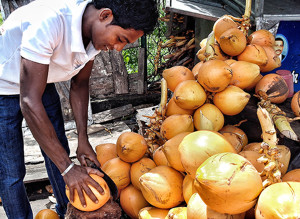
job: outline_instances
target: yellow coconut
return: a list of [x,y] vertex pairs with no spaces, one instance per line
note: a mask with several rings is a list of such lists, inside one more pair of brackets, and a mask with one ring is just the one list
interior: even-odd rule
[[246,159],[240,155],[234,153],[230,153],[220,153],[212,156],[202,163],[197,170],[195,187],[203,201],[212,209],[220,213],[235,214],[239,214],[245,212],[254,206],[260,193],[262,190],[262,181],[260,175],[253,165]]
[[281,61],[279,57],[276,53],[276,52],[273,47],[269,46],[265,46],[263,47],[265,51],[268,58],[266,65],[260,66],[260,71],[263,72],[268,72],[273,70],[281,66]]
[[219,43],[215,42],[217,43],[212,44],[212,45],[214,52],[214,59],[219,60],[225,61],[225,60],[229,59],[229,56],[222,51]]
[[293,112],[296,115],[294,116],[300,117],[300,91],[299,91],[295,93],[292,98],[291,104],[291,108]]
[[201,50],[200,48],[196,54],[197,58],[202,62],[203,61],[205,61],[206,57],[205,50],[206,52],[206,46],[202,47],[201,46]]
[[95,149],[97,155],[97,159],[101,165],[101,166],[107,161],[118,156],[117,154],[116,145],[117,144],[109,143],[104,143],[96,146]]
[[237,134],[231,133],[221,133],[226,139],[226,140],[230,142],[231,144],[235,149],[238,154],[242,149],[242,147],[243,147],[240,139],[239,136],[235,135]]
[[261,74],[260,73],[248,87],[244,88],[245,91],[252,91],[255,87],[258,82],[263,78],[263,75]]
[[263,29],[261,29],[254,32],[248,36],[248,40],[247,38],[249,44],[256,44],[262,46],[274,46],[275,42],[275,38],[271,32],[267,30]]
[[172,168],[167,166],[157,166],[148,172],[142,175],[139,180],[140,182],[140,187],[143,195],[148,202],[152,205],[156,207],[165,209],[172,208],[178,205],[184,201],[182,189],[183,179],[183,175],[179,172]]
[[164,165],[169,166],[168,161],[162,149],[162,146],[158,147],[154,152],[153,155],[153,159],[156,165],[158,166],[162,166]]
[[245,146],[244,146],[243,150],[246,151],[244,150],[259,151],[261,148],[262,142],[254,142],[250,143]]
[[238,61],[230,65],[230,66],[232,69],[233,76],[230,83],[232,85],[234,85],[242,89],[244,89],[252,85],[257,78],[260,74],[260,67],[257,65],[249,62],[243,61]]
[[147,143],[143,136],[137,133],[133,132],[124,132],[118,137],[116,145],[117,149],[117,153],[120,158],[124,161],[130,163],[136,162],[137,161],[142,158],[145,154],[147,149]]
[[163,78],[166,80],[168,89],[169,89],[173,92],[178,84],[183,81],[188,80],[194,80],[194,76],[191,70],[184,66],[174,66],[170,68],[164,70],[162,74]]
[[156,166],[155,162],[152,159],[145,157],[143,158],[142,158],[138,161],[132,164],[131,168],[130,169],[130,176],[132,185],[137,189],[140,190],[139,185],[140,187],[139,181],[139,177],[143,175],[144,173],[148,172]]
[[187,174],[188,175],[185,175],[183,182],[183,193],[184,199],[186,203],[186,205],[189,201],[189,200],[194,193],[197,192],[194,186],[194,179]]
[[139,212],[141,209],[146,207],[150,205],[149,204],[145,199],[142,194],[140,190],[137,189],[131,184],[125,188],[121,190],[120,195],[120,204],[125,213],[132,219],[138,219]]
[[179,145],[185,136],[186,136],[192,132],[183,132],[173,137],[167,141],[165,143],[162,147],[162,149],[168,161],[169,165],[170,166],[179,171],[184,172],[185,170],[182,165],[181,162],[180,158],[180,154],[178,150]]
[[222,33],[219,40],[220,48],[221,46],[222,51],[231,56],[236,56],[242,53],[246,46],[247,42],[246,37],[242,31],[236,27],[232,27],[234,28],[231,28]]
[[169,101],[167,105],[166,112],[166,116],[168,117],[172,115],[179,114],[184,115],[184,114],[188,115],[192,115],[194,111],[195,110],[185,109],[184,109],[180,107],[175,103],[174,98],[173,96]]
[[194,193],[191,197],[189,202],[187,206],[187,215],[188,219],[244,219],[245,213],[238,214],[234,215],[224,214],[213,210],[206,205],[203,201],[198,193]]
[[203,61],[198,62],[192,69],[192,72],[196,80],[197,78],[199,69],[203,63]]
[[[278,155],[277,153],[279,163],[283,165],[280,165],[279,170],[280,170],[282,175],[284,175],[287,171],[289,164],[291,156],[291,154],[290,150],[287,146],[281,145],[277,145],[278,151]],[[262,143],[255,142],[247,145],[243,148],[243,151],[252,151],[259,152],[260,148],[261,150],[261,145]]]
[[165,217],[168,219],[187,219],[187,207],[174,207],[176,208],[171,208],[169,211],[167,216]]
[[231,28],[238,27],[238,25],[227,15],[225,15],[221,17],[214,23],[213,29],[215,37],[215,38],[219,43],[220,39],[220,36],[227,30]]
[[234,63],[238,61],[234,59],[228,59],[223,61],[230,66],[232,66],[230,65]]
[[211,92],[219,92],[225,89],[229,84],[231,80],[232,76],[232,70],[230,66],[225,62],[221,60],[210,60],[203,63],[198,72],[198,79],[197,77],[198,82],[202,85],[202,87]]
[[197,169],[206,159],[215,154],[225,152],[229,152],[236,153],[236,152],[232,145],[218,132],[205,130],[200,130],[202,131],[197,131],[190,134],[185,137],[180,144],[178,150],[179,150],[182,164],[187,174],[189,174],[194,180],[196,173]]
[[193,116],[194,125],[197,130],[207,130],[218,131],[223,127],[224,123],[224,117],[221,111],[214,105],[209,103],[206,103],[196,110]]
[[194,130],[193,120],[191,115],[171,115],[164,120],[161,126],[160,133],[162,137],[168,140],[180,133],[185,132],[193,132]]
[[79,197],[78,192],[79,191],[75,190],[74,189],[73,200],[72,202],[70,198],[70,190],[68,186],[64,187],[67,189],[65,189],[66,195],[72,205],[77,209],[81,211],[94,211],[100,208],[107,203],[111,196],[110,191],[110,190],[105,180],[101,177],[95,174],[90,174],[90,178],[91,177],[102,187],[103,191],[103,193],[101,193],[92,186],[90,184],[89,187],[91,191],[95,196],[97,198],[98,202],[96,203],[90,199],[90,198],[84,190],[83,194],[86,204],[87,205],[83,206]]
[[287,146],[283,145],[277,145],[278,149],[279,149],[278,156],[278,162],[279,160],[280,164],[282,164],[279,168],[280,172],[281,170],[282,175],[285,175],[289,166],[290,158],[291,158],[291,154],[290,150]]
[[263,190],[259,197],[256,207],[255,214],[255,218],[258,219],[272,218],[276,219],[287,218],[300,218],[300,182],[279,182],[281,183],[276,183],[269,186]]
[[[216,42],[216,43],[210,45],[210,46],[214,52],[214,59],[219,60],[225,61],[226,60],[230,57],[222,51],[220,47],[219,43]],[[196,55],[199,60],[201,61],[205,61],[208,55],[206,52],[206,46],[202,47],[201,48],[197,53]]]
[[239,114],[245,107],[249,101],[250,97],[251,97],[250,94],[249,94],[238,87],[236,86],[230,85],[224,90],[215,94],[213,98],[213,103],[220,109],[223,114],[232,116],[235,115]]
[[102,167],[102,170],[114,181],[119,190],[123,189],[124,188],[130,184],[130,170],[131,164],[124,161],[118,157],[107,161],[107,163],[106,161]]
[[247,45],[243,52],[239,55],[237,56],[237,60],[240,61],[245,61],[256,64],[259,66],[262,66],[267,64],[268,58],[266,53],[263,47],[259,45],[252,44],[248,44],[250,45]]
[[300,168],[298,169],[294,169],[288,172],[282,177],[282,181],[285,182],[292,181],[296,182],[300,182]]
[[199,83],[195,80],[188,80],[181,82],[176,88],[174,92],[174,100],[177,105],[181,108],[185,109],[192,110],[196,109],[203,105],[206,100],[207,96],[204,90]]
[[[257,150],[243,150],[245,151],[241,151],[239,154],[244,157],[251,162],[252,165],[256,168],[258,172],[262,172],[264,169],[265,165],[262,163],[258,162],[258,159],[264,155],[260,154]],[[287,171],[290,158],[290,154],[289,149],[284,146],[280,148],[278,160],[280,164],[283,164],[279,168],[283,177],[283,175],[285,176],[286,171]],[[266,180],[266,176],[262,176],[262,180]]]
[[[249,161],[250,161],[253,166],[255,167],[258,172],[262,172],[264,170],[265,166],[264,164],[257,161],[258,159],[259,158],[263,156],[262,154],[261,154],[257,151],[242,151],[238,154],[244,157]],[[264,178],[266,177],[262,177],[262,180],[266,179]]]
[[139,213],[139,219],[165,219],[169,211],[169,209],[162,209],[154,207],[144,207],[146,208],[141,209]]
[[39,211],[35,217],[35,219],[58,219],[60,218],[56,212],[50,209],[43,209]]
[[255,92],[256,94],[260,94],[260,92],[265,92],[272,103],[276,103],[278,104],[284,102],[287,98],[289,93],[289,89],[287,84],[285,80],[279,75],[274,73],[272,73],[264,76],[257,84],[255,88]]
[[237,152],[240,152],[248,143],[248,138],[245,132],[241,129],[235,126],[231,125],[227,125],[223,127],[219,132],[224,135],[225,138],[233,145]]

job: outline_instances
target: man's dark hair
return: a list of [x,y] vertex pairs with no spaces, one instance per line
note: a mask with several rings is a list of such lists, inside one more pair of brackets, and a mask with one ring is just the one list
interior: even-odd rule
[[149,33],[153,31],[157,23],[158,16],[158,10],[156,0],[93,0],[93,5],[94,3],[95,8],[99,9],[104,8],[109,8],[112,10],[114,18],[111,24],[113,25],[117,25],[125,29],[132,28],[136,30],[142,30],[145,34]]

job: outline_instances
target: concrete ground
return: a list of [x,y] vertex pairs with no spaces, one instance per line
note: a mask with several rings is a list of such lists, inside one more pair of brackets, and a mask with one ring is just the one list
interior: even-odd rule
[[[47,208],[54,210],[56,204],[50,201],[56,201],[51,198],[51,194],[46,190],[46,186],[50,184],[47,177],[46,170],[44,166],[43,159],[39,147],[30,134],[26,134],[24,137],[25,147],[25,162],[26,169],[25,184],[30,202],[33,212],[34,217],[39,211]],[[130,129],[125,123],[121,122],[117,122],[112,124],[106,124],[105,126],[94,133],[89,134],[89,138],[90,142],[93,147],[101,143],[116,143],[117,139],[123,132],[130,131]],[[67,131],[66,133],[67,135],[71,152],[70,156],[75,163],[79,162],[73,158],[77,147],[77,135],[72,131]],[[0,219],[3,219],[7,218],[3,207],[1,203],[0,208]]]
[[[46,187],[50,185],[47,176],[43,161],[39,147],[28,130],[24,130],[25,154],[25,163],[26,169],[25,184],[30,202],[33,212],[34,217],[40,210],[47,209],[45,208],[55,210],[55,200],[47,190]],[[101,143],[116,143],[118,137],[124,132],[132,130],[123,122],[118,122],[114,123],[106,124],[101,127],[96,126],[91,127],[97,130],[96,131],[92,131],[89,135],[90,144],[94,147]],[[66,132],[68,138],[69,144],[71,151],[70,157],[74,158],[75,153],[77,145],[77,136],[72,130]],[[136,119],[145,122],[149,120],[143,115],[147,115],[149,116],[153,114],[153,107],[150,107],[145,110],[137,110],[137,114]],[[7,218],[1,202],[0,207],[0,219],[4,219]],[[76,162],[76,160],[72,160]]]
[[[37,213],[41,210],[46,209],[51,209],[55,211],[55,198],[51,197],[51,193],[48,192],[45,187],[49,185],[49,181],[41,181],[39,182],[26,184],[26,186],[29,198],[33,213],[34,217],[35,217]],[[3,207],[1,202],[0,211],[0,218],[3,219],[7,218]]]
[[[54,207],[55,205],[51,202],[50,202],[48,198],[43,198],[45,199],[41,199],[29,202],[31,203],[31,205],[34,217],[40,210],[48,208],[47,206],[50,206],[50,209],[55,210]],[[2,206],[0,208],[0,218],[3,219],[7,218],[7,217]]]

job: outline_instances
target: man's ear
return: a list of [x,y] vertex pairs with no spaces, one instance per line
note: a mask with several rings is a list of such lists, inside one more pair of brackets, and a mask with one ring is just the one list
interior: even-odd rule
[[113,18],[113,14],[111,9],[107,8],[103,8],[99,10],[99,19],[100,21],[104,21],[109,23],[112,22]]

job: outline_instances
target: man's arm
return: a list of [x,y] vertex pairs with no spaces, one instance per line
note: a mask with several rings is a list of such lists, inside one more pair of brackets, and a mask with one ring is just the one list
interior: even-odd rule
[[[47,82],[48,70],[49,66],[47,65],[41,64],[22,58],[21,62],[20,85],[20,103],[22,112],[33,135],[43,150],[58,168],[61,173],[71,164],[71,161],[58,139],[53,126],[48,117],[42,102],[42,98]],[[85,205],[85,201],[82,189],[86,192],[91,199],[96,203],[97,199],[88,186],[89,184],[96,188],[101,193],[103,190],[96,181],[95,181],[87,174],[92,173],[103,176],[99,171],[91,168],[75,165],[64,177],[64,181],[65,181],[70,190],[70,199],[73,200],[74,194],[74,189],[76,189],[82,204]]]
[[76,123],[78,135],[78,140],[77,157],[81,164],[85,166],[87,165],[85,159],[88,158],[94,162],[97,166],[101,166],[94,151],[88,140],[87,131],[88,110],[89,94],[89,80],[91,72],[93,65],[93,61],[89,61],[81,70],[78,74],[73,77],[71,81],[70,96],[70,101]]

